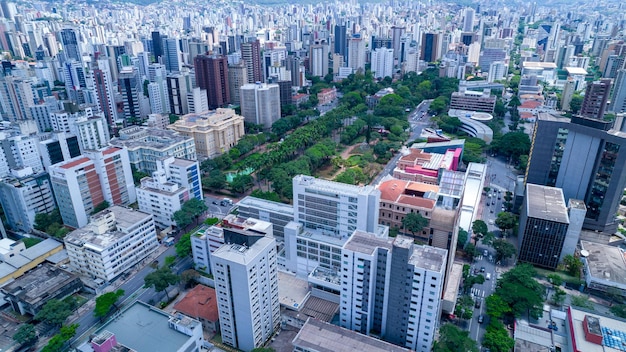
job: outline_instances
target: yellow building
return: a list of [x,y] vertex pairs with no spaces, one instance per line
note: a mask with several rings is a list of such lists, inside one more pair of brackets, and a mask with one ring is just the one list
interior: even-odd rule
[[206,111],[198,113],[193,113],[181,116],[180,120],[168,126],[168,128],[176,131],[185,136],[192,137],[195,143],[197,158],[210,158],[227,152],[245,135],[244,126],[244,118],[236,114],[233,109],[223,108],[219,108],[216,110]]

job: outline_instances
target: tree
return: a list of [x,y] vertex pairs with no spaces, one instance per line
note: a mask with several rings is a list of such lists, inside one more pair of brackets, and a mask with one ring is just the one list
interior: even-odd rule
[[457,248],[464,248],[468,240],[468,232],[461,228],[459,228],[457,240]]
[[478,251],[478,250],[474,244],[470,243],[468,243],[465,248],[465,252],[467,256],[470,260],[471,261],[479,254]]
[[36,314],[35,319],[39,321],[45,322],[53,326],[57,327],[62,325],[65,321],[72,313],[72,308],[70,303],[61,300],[55,299],[51,299],[44,305],[40,311]]
[[620,318],[626,319],[626,304],[617,304],[610,307],[610,309],[611,313]]
[[491,245],[496,251],[496,262],[512,257],[516,253],[516,249],[514,245],[507,241],[503,239],[494,239]]
[[577,114],[580,110],[581,109],[584,98],[580,95],[578,94],[574,94],[571,99],[570,104],[570,110],[573,114]]
[[486,223],[482,220],[475,220],[472,224],[472,232],[473,232],[475,236],[474,236],[476,244],[477,244],[479,239],[488,234],[488,227]]
[[182,209],[177,211],[172,215],[172,219],[176,224],[176,225],[179,229],[183,229],[185,228],[193,222],[193,218],[192,214]]
[[475,303],[473,299],[468,295],[464,295],[459,297],[454,311],[455,315],[461,319],[468,320],[473,317],[474,303]]
[[191,198],[182,205],[180,210],[173,213],[172,220],[176,221],[176,226],[180,229],[186,228],[189,225],[208,209],[207,205],[202,201],[196,198]]
[[492,149],[496,150],[499,153],[512,158],[516,160],[521,155],[528,155],[530,151],[531,143],[529,136],[525,132],[517,131],[507,133],[492,143]]
[[191,247],[190,233],[185,233],[187,234],[182,235],[178,242],[175,245],[176,253],[178,257],[183,258],[190,256],[192,252]]
[[421,214],[415,213],[408,213],[402,220],[402,224],[405,229],[409,231],[415,236],[415,232],[421,232],[428,224],[428,219],[423,217]]
[[472,287],[476,284],[483,284],[485,281],[485,277],[482,275],[472,275],[468,277],[464,280],[463,288],[464,287],[464,292],[470,292]]
[[482,346],[489,348],[490,351],[499,352],[508,352],[512,350],[515,346],[515,341],[510,337],[508,332],[502,323],[497,320],[492,320],[487,328],[487,330],[483,338]]
[[184,288],[187,288],[193,284],[197,279],[200,275],[197,270],[191,269],[189,269],[182,272],[181,275],[180,281]]
[[447,102],[445,97],[441,96],[439,96],[432,101],[429,107],[429,109],[435,113],[437,115],[441,113],[445,110],[447,106]]
[[513,229],[515,227],[517,220],[516,216],[514,214],[507,212],[499,212],[495,221],[495,225],[499,228],[504,232],[509,229]]
[[561,306],[563,303],[566,297],[566,292],[562,289],[560,287],[556,287],[555,290],[555,291],[552,296],[552,303],[557,306]]
[[554,274],[549,274],[547,277],[548,281],[554,286],[557,287],[562,285],[563,283],[563,279],[559,274],[553,273]]
[[487,297],[485,302],[486,306],[486,311],[487,315],[494,319],[499,319],[512,312],[510,307],[507,302],[504,301],[500,296],[496,294],[492,294]]
[[494,115],[496,115],[496,117],[504,117],[504,116],[506,112],[506,108],[503,103],[501,99],[498,99],[496,102],[494,109]]
[[117,291],[108,292],[96,297],[96,304],[94,310],[94,315],[101,319],[107,316],[111,309],[111,308],[115,308],[115,310],[119,310],[119,307],[117,306],[117,302],[120,298],[124,296],[125,291],[121,289],[115,290]]
[[498,281],[495,293],[499,295],[509,306],[513,314],[518,317],[525,313],[529,313],[531,317],[536,319],[542,314],[544,287],[535,280],[536,272],[532,266],[528,264],[518,264],[517,266],[502,275],[501,279]]
[[110,206],[108,202],[106,201],[104,201],[100,203],[93,209],[92,214],[95,214],[101,211],[106,209]]
[[68,326],[63,326],[60,330],[60,332],[50,339],[48,343],[40,352],[54,352],[63,351],[66,347],[66,343],[72,339],[75,335],[77,329],[79,325],[77,324],[73,324]]
[[37,334],[35,328],[32,324],[25,323],[25,324],[20,325],[17,332],[13,336],[13,340],[14,340],[21,345],[32,345],[37,339]]
[[220,169],[214,169],[209,172],[209,176],[202,179],[202,185],[206,188],[212,190],[221,190],[226,184],[226,176]]
[[254,184],[254,180],[252,176],[243,174],[238,174],[240,175],[235,176],[231,183],[230,184],[231,189],[236,192],[239,193],[243,193]]
[[569,275],[578,278],[580,277],[580,272],[583,266],[581,259],[570,254],[563,256],[563,263]]
[[435,343],[433,347],[433,352],[449,352],[453,351],[474,352],[479,352],[477,342],[470,338],[468,331],[462,330],[451,324],[444,324],[439,329],[439,339]]
[[275,349],[274,349],[270,347],[259,347],[251,350],[251,352],[275,352]]
[[171,285],[173,285],[179,282],[179,277],[171,271],[170,267],[164,266],[155,271],[148,274],[144,279],[144,287],[154,287],[156,292],[160,292],[164,291],[169,301],[169,295],[166,289]]
[[590,302],[589,297],[590,296],[584,295],[572,295],[570,298],[570,305],[588,309],[590,310],[594,310],[594,304]]

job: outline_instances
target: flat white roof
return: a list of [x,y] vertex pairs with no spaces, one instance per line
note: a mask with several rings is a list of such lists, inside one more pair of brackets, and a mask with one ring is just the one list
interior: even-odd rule
[[587,73],[587,72],[584,68],[576,67],[566,67],[565,69],[569,74],[574,75],[586,75]]

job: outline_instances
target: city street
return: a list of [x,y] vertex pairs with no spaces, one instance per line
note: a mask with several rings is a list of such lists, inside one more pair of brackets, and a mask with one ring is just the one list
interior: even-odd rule
[[[160,297],[166,295],[162,292],[158,293],[152,288],[143,288],[145,276],[154,270],[149,264],[157,261],[161,266],[164,262],[164,258],[168,256],[176,256],[175,247],[168,247],[164,250],[162,245],[158,250],[163,252],[159,254],[155,258],[155,254],[151,255],[140,264],[142,267],[135,273],[131,273],[128,279],[120,284],[123,279],[119,278],[112,283],[110,288],[105,289],[106,292],[121,289],[125,291],[124,295],[120,300],[122,306],[129,304],[138,299],[144,302],[156,301],[160,300]],[[79,325],[76,331],[76,337],[71,341],[75,344],[84,340],[94,331],[90,330],[100,321],[93,315],[93,309],[95,305],[95,300],[91,300],[78,310],[78,318],[70,318],[69,323],[78,323]],[[192,266],[191,258],[186,258],[176,263],[172,270],[178,274]]]
[[208,194],[204,194],[204,199],[208,209],[207,213],[209,217],[216,217],[221,219],[231,211],[232,205],[228,204],[223,206],[221,202],[224,197],[214,196]]
[[[483,284],[476,284],[472,289],[472,297],[475,301],[480,300],[481,302],[480,308],[475,308],[473,316],[469,323],[469,328],[470,337],[475,340],[480,344],[485,333],[485,329],[488,324],[488,318],[486,314],[486,310],[485,299],[494,292],[497,278],[496,266],[493,262],[493,260],[489,261],[489,255],[495,255],[495,251],[489,247],[479,244],[477,248],[478,248],[480,255],[476,257],[471,266],[471,272],[478,268],[479,274],[485,276],[490,275],[490,279],[485,281]],[[484,319],[481,325],[478,322],[479,316],[482,315]],[[484,256],[483,251],[488,250],[488,256]],[[484,267],[484,272],[480,272],[482,267]]]

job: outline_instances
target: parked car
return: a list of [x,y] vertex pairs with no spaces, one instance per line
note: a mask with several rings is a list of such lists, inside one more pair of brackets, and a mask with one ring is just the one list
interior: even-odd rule
[[478,309],[481,307],[481,300],[479,299],[478,298],[475,302],[475,308]]
[[484,319],[483,315],[480,315],[478,318],[478,323],[481,324],[483,323]]
[[490,280],[491,278],[491,274],[489,273],[487,273],[485,278],[486,280]]

